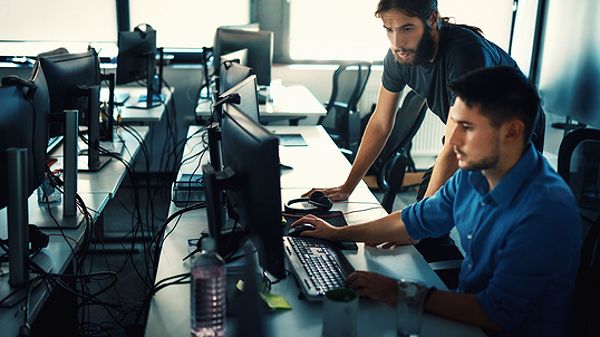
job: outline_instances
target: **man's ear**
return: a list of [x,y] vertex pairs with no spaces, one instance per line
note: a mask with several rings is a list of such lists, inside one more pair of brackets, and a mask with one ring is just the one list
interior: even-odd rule
[[516,119],[512,119],[512,120],[505,122],[502,127],[504,140],[508,143],[520,142],[522,143],[523,141],[525,126],[522,120]]
[[428,17],[427,23],[431,29],[438,30],[439,30],[439,12],[435,11],[436,12],[433,12],[429,18]]

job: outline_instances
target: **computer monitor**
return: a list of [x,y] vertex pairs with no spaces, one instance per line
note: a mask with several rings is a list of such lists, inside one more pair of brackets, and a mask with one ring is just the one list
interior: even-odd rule
[[[6,150],[11,147],[20,148],[27,148],[27,177],[28,185],[25,190],[29,196],[40,184],[43,180],[46,169],[46,152],[48,136],[48,122],[49,100],[43,74],[40,70],[34,80],[35,89],[28,88],[17,85],[11,85],[0,87],[0,208],[6,207],[10,196],[8,192],[8,179],[12,178],[7,176],[7,159]],[[30,95],[26,94],[33,89]]]
[[84,53],[72,54],[62,54],[40,57],[38,61],[45,75],[50,99],[49,131],[51,136],[64,134],[64,109],[78,109],[80,124],[88,126],[88,158],[87,169],[93,171],[99,170],[109,159],[98,155],[100,125],[99,121],[100,107],[99,103],[100,89],[100,69],[98,55],[93,48]]
[[[256,75],[250,75],[223,93],[220,97],[224,97],[233,94],[238,94],[240,97],[240,103],[238,104],[233,103],[224,105],[225,113],[230,106],[235,106],[242,111],[256,123],[260,125],[260,115],[258,106],[257,87],[257,80]],[[240,75],[244,73],[244,71],[240,71]]]
[[[239,221],[242,226],[244,234],[259,238],[260,242],[256,243],[259,253],[259,261],[264,270],[279,278],[284,277],[284,257],[282,237],[283,231],[281,212],[281,200],[279,158],[279,140],[235,105],[227,105],[223,115],[221,128],[222,136],[222,151],[224,168],[223,172],[226,177],[219,186],[224,187],[232,217]],[[210,234],[217,237],[217,246],[221,234],[219,228],[222,224],[210,223],[211,216],[222,210],[208,207],[220,203],[213,200],[207,200]],[[219,194],[213,194],[215,185],[211,179],[214,175],[208,175],[210,186],[207,186],[207,199]],[[205,165],[202,171],[213,168],[209,165]]]
[[219,27],[215,33],[214,50],[214,62],[213,66],[218,70],[221,55],[245,48],[248,49],[248,66],[252,68],[257,76],[258,85],[265,86],[269,86],[271,82],[271,72],[273,53],[273,43],[274,37],[273,32],[267,31],[251,31]]
[[246,66],[248,63],[248,50],[249,49],[246,48],[238,50],[226,54],[222,54],[220,57],[220,61],[221,65],[225,62],[229,61],[238,63],[238,64]]
[[219,86],[219,92],[224,93],[248,77],[253,74],[252,68],[247,67],[236,62],[226,61],[221,63],[220,71]]
[[145,107],[148,108],[158,105],[161,101],[159,89],[160,83],[154,83],[154,78],[156,73],[155,62],[157,50],[156,45],[156,31],[148,24],[135,27],[133,31],[122,31],[118,33],[118,52],[117,61],[116,84],[126,84],[131,82],[142,81],[146,83],[147,92],[145,98]]

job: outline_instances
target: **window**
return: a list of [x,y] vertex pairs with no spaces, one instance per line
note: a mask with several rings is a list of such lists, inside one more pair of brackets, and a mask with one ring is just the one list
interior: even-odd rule
[[380,20],[374,16],[375,6],[373,1],[355,0],[290,0],[290,46],[289,55],[292,60],[347,60],[351,59],[358,60],[380,60],[384,57],[389,45]]
[[94,47],[101,53],[116,54],[117,25],[115,0],[64,0],[38,1],[4,0],[2,4],[3,10],[0,15],[0,27],[3,42],[0,46],[0,54],[4,56],[34,56],[42,52],[61,47],[65,47],[71,52],[81,52],[86,50],[88,43],[95,42]]
[[216,1],[198,0],[171,0],[167,1],[155,0],[129,0],[130,8],[130,22],[132,28],[141,23],[147,23],[157,30],[157,46],[169,48],[200,48],[204,46],[209,47],[213,45],[214,34],[217,26],[244,24],[249,23],[250,13],[250,7],[249,0],[220,0]]
[[[377,1],[352,0],[290,0],[289,30],[290,40],[289,55],[292,60],[360,60],[381,61],[389,47],[388,41],[380,19],[374,17]],[[472,25],[481,28],[487,38],[507,51],[509,41],[512,16],[512,1],[484,0],[439,0],[438,5],[441,16],[454,17],[453,22]]]

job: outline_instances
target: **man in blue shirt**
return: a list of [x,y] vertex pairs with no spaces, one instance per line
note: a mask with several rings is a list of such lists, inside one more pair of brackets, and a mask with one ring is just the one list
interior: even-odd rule
[[[570,189],[534,148],[530,139],[539,103],[537,91],[520,72],[509,66],[476,70],[448,86],[458,96],[448,116],[457,126],[447,137],[458,160],[459,170],[432,196],[378,220],[360,225],[337,228],[314,216],[306,216],[295,223],[310,223],[316,226],[314,231],[302,232],[303,236],[325,238],[333,240],[376,242],[392,240],[409,244],[421,239],[447,233],[456,225],[466,255],[462,265],[457,292],[432,290],[424,307],[429,312],[485,328],[497,335],[518,336],[564,336],[566,332],[581,243],[578,207]],[[345,282],[363,296],[389,303],[396,302],[397,291],[395,281],[384,276],[364,271],[356,271]]]

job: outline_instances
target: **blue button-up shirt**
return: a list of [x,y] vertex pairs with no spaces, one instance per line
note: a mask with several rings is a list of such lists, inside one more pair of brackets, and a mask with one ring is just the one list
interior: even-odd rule
[[456,226],[466,255],[462,264],[457,292],[475,293],[485,314],[503,330],[499,335],[522,336],[562,336],[566,333],[581,244],[581,228],[578,208],[571,190],[540,154],[530,145],[516,165],[504,176],[494,189],[490,191],[488,182],[481,172],[460,170],[433,196],[402,210],[402,219],[411,238],[418,239],[443,235]]

